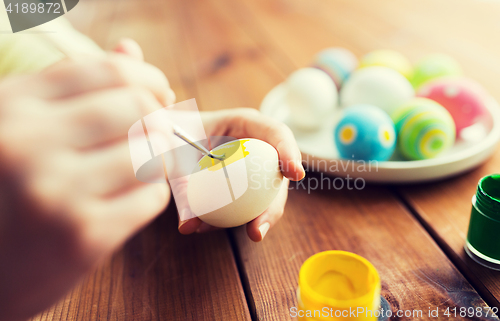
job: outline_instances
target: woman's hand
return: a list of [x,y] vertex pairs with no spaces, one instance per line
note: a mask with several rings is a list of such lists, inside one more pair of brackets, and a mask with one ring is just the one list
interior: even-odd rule
[[167,184],[144,184],[136,179],[131,166],[127,135],[129,127],[144,116],[173,102],[174,97],[167,80],[161,71],[139,60],[140,52],[134,44],[124,42],[119,48],[118,52],[103,58],[67,59],[38,74],[4,80],[0,85],[0,320],[24,319],[46,308],[73,286],[77,280],[102,258],[109,254],[164,209],[171,197]]
[[[213,112],[202,112],[202,118],[207,136],[226,136],[238,138],[256,138],[264,141],[275,147],[278,152],[282,166],[281,170],[285,178],[281,190],[269,208],[256,218],[247,224],[247,234],[254,242],[262,241],[268,230],[282,217],[287,197],[289,180],[298,181],[305,177],[305,172],[301,162],[301,154],[291,131],[287,126],[264,115],[253,109],[245,108],[240,108]],[[189,234],[195,232],[201,233],[217,229],[196,218],[184,219],[183,211],[188,210],[187,197],[182,197],[186,192],[187,184],[183,184],[180,197],[176,198],[180,214],[179,223],[179,231],[183,234]]]

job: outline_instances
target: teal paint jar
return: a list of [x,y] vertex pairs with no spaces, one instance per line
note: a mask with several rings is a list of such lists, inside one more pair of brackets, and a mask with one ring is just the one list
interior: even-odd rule
[[500,174],[494,174],[484,177],[479,181],[476,194],[472,199],[472,206],[471,215],[465,248],[466,252],[473,260],[482,265],[495,270],[500,270]]

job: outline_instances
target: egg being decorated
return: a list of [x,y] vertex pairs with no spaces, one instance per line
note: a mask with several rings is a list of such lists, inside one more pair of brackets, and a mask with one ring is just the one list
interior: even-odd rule
[[454,144],[455,138],[455,125],[449,112],[443,107],[436,102],[425,98],[416,98],[411,101],[403,105],[393,113],[392,118],[395,124],[398,137],[397,147],[402,156],[410,160],[419,160],[433,158],[441,154],[450,148]]
[[265,211],[276,197],[282,185],[283,177],[279,167],[278,154],[275,148],[261,140],[248,138],[232,141],[219,146],[212,150],[213,155],[225,155],[222,161],[205,156],[199,162],[189,178],[187,190],[187,196],[191,211],[203,221],[213,226],[223,228],[239,226],[252,220]]
[[313,66],[322,70],[328,74],[334,81],[338,89],[340,89],[343,83],[358,66],[358,61],[355,55],[347,49],[335,47],[326,49],[318,53],[314,59]]
[[479,121],[480,119],[489,115],[486,105],[488,95],[481,85],[471,79],[463,78],[442,78],[426,82],[417,92],[417,96],[432,99],[447,109],[453,118],[456,126],[457,136],[464,129]]
[[395,127],[391,119],[387,113],[378,107],[371,105],[355,105],[347,108],[343,111],[343,116],[336,126],[334,133],[334,137],[336,146],[341,158],[347,159],[384,161],[389,159],[392,155],[395,149],[396,139]]
[[286,92],[285,100],[290,112],[290,119],[293,126],[303,129],[309,130],[317,128],[321,126],[324,120],[333,114],[338,105],[338,95],[336,87],[332,79],[324,72],[315,68],[303,68],[294,72],[285,82]]
[[359,68],[362,68],[376,66],[381,66],[390,68],[395,70],[400,73],[404,76],[409,80],[411,79],[413,73],[413,69],[412,65],[408,59],[402,54],[396,51],[392,50],[376,50],[371,52],[366,55],[360,60],[360,64]]
[[414,73],[411,82],[414,87],[418,89],[421,85],[430,80],[442,77],[451,76],[458,76],[462,74],[462,70],[458,62],[453,58],[447,55],[443,54],[434,54],[426,57],[419,61],[416,65],[414,69]]
[[414,97],[414,91],[410,83],[403,75],[396,71],[387,67],[367,67],[354,72],[344,85],[340,93],[340,99],[342,106],[347,107],[351,105],[366,104],[377,106],[390,114],[398,107]]

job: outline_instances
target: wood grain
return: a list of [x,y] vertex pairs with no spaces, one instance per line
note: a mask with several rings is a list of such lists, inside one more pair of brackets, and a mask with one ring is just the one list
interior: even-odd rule
[[[426,310],[430,307],[471,306],[485,304],[415,220],[397,202],[386,188],[372,196],[372,189],[361,196],[345,195],[351,202],[339,205],[340,198],[329,199],[324,193],[320,199],[294,192],[290,198],[286,217],[276,230],[272,230],[263,244],[253,244],[246,239],[244,228],[239,229],[235,235],[250,302],[255,318],[259,320],[285,320],[290,318],[288,309],[296,304],[295,298],[296,280],[300,264],[310,255],[325,249],[344,249],[357,252],[380,264],[384,281],[384,293],[394,308]],[[311,39],[297,37],[302,27],[316,23],[309,20],[299,23],[296,18],[282,21],[280,16],[270,14],[269,21],[274,25],[262,27],[259,23],[265,9],[277,3],[268,1],[259,3],[259,11],[253,15],[249,8],[257,8],[257,2],[223,3],[211,1],[210,11],[207,10],[207,1],[199,5],[205,12],[211,12],[210,18],[202,17],[196,21],[197,29],[204,30],[204,34],[210,33],[210,42],[223,43],[227,36],[223,33],[212,32],[212,20],[238,26],[244,31],[242,39],[250,38],[249,44],[258,48],[265,48],[265,53],[285,75],[298,65],[293,59],[300,55],[310,58],[317,49],[319,39]],[[195,73],[198,91],[203,92],[205,88],[210,88],[211,96],[200,97],[202,107],[218,103],[215,95],[224,93],[224,88],[206,82],[222,82],[226,79],[232,79],[237,72],[232,68],[217,77],[204,73],[201,66]],[[190,46],[190,53],[195,59],[195,64],[203,65],[195,57],[201,57],[209,61],[217,61],[217,50],[207,52],[203,44],[205,40],[201,39]],[[374,203],[367,203],[364,211],[360,213],[354,205],[366,196],[384,206],[378,209]],[[293,50],[281,50],[278,40],[287,39],[297,47]],[[239,86],[239,103],[253,91],[247,86]],[[265,81],[271,76],[263,69],[254,81]],[[191,12],[201,11],[196,4],[189,2]],[[358,214],[358,221],[348,221],[354,212]],[[327,223],[332,212],[339,216]],[[373,241],[375,234],[379,239],[379,243],[367,244]],[[383,249],[384,255],[377,255],[377,249]],[[268,35],[276,31],[276,39]],[[372,212],[368,219],[363,212]],[[361,216],[370,221],[363,224]],[[280,28],[277,32],[274,26],[280,24]],[[359,228],[359,235],[352,231]],[[193,37],[187,32],[187,39]],[[323,39],[333,39],[324,35]],[[369,230],[370,223],[374,232]]]
[[[484,306],[484,302],[431,237],[436,237],[441,246],[489,302],[500,293],[498,275],[471,264],[461,252],[475,183],[480,176],[496,169],[494,160],[479,170],[446,182],[393,190],[385,187],[369,187],[361,191],[314,191],[310,193],[297,186],[291,191],[284,218],[271,230],[263,243],[255,244],[248,240],[243,227],[230,232],[230,238],[223,232],[185,237],[176,232],[175,211],[173,207],[130,241],[93,273],[88,276],[60,302],[33,320],[143,319],[190,320],[250,320],[249,307],[254,320],[290,320],[289,309],[296,305],[295,293],[299,268],[306,258],[319,251],[337,249],[352,251],[369,259],[380,272],[383,284],[383,294],[394,310],[422,310],[425,320],[429,308]],[[165,72],[180,100],[196,97],[200,109],[211,110],[241,106],[257,107],[266,93],[295,69],[308,65],[317,51],[330,46],[346,46],[359,56],[373,49],[387,48],[399,50],[415,61],[427,53],[438,51],[451,54],[463,64],[466,73],[482,82],[491,92],[499,92],[500,86],[495,77],[500,71],[495,59],[500,56],[499,43],[490,41],[499,31],[497,4],[468,0],[419,1],[403,0],[385,0],[369,6],[362,0],[311,1],[291,0],[253,0],[241,1],[219,0],[128,0],[124,1],[84,1],[79,4],[92,17],[91,22],[80,21],[79,27],[104,47],[109,48],[123,36],[135,38],[144,49],[146,60]],[[230,240],[234,248],[241,275],[239,275],[232,254]],[[240,276],[249,301],[245,301]],[[407,203],[400,202],[399,192]],[[420,225],[419,219],[433,236]]]
[[106,261],[94,272],[90,274],[61,301],[49,310],[32,319],[37,321],[50,320],[215,320],[222,316],[226,316],[228,320],[251,320],[226,233],[223,231],[206,235],[181,236],[177,231],[176,204],[172,204],[167,211],[154,222],[125,244],[123,248]]
[[[369,6],[364,1],[248,1],[243,4],[247,9],[237,8],[232,9],[246,18],[240,19],[246,32],[268,44],[275,44],[277,53],[269,56],[276,57],[274,63],[284,66],[276,61],[289,60],[295,68],[309,65],[315,53],[329,46],[347,47],[359,56],[376,49],[387,48],[398,50],[415,62],[426,54],[437,52],[449,53],[460,62],[466,75],[479,81],[496,99],[500,99],[500,84],[497,80],[500,69],[498,62],[500,55],[500,45],[491,35],[500,31],[497,17],[500,13],[500,4],[496,2],[460,1],[381,1]],[[499,172],[499,152],[486,165],[467,175],[440,183],[427,184],[415,187],[395,189],[401,192],[418,217],[460,268],[490,304],[499,307],[500,289],[500,273],[491,271],[474,264],[466,255],[463,250],[470,212],[470,201],[479,178],[487,174]],[[285,71],[291,72],[287,64]]]
[[382,294],[390,304],[394,313],[398,310],[413,311],[422,311],[423,315],[413,319],[432,320],[428,315],[429,309],[439,308],[441,315],[450,307],[475,307],[484,305],[483,301],[470,285],[413,217],[397,202],[385,188],[377,187],[369,187],[364,190],[342,191],[331,190],[315,191],[309,194],[303,189],[291,191],[284,218],[268,235],[262,244],[253,244],[246,239],[242,228],[235,231],[235,238],[238,244],[240,264],[243,265],[253,306],[258,320],[292,320],[290,309],[297,306],[296,295],[298,273],[301,265],[308,257],[318,252],[328,250],[344,250],[356,253],[368,259],[379,271],[382,282]]
[[500,153],[497,152],[492,159],[479,168],[461,176],[438,183],[398,188],[403,198],[413,207],[415,212],[441,245],[490,305],[500,307],[500,272],[491,270],[480,266],[470,259],[464,250],[464,246],[469,223],[472,197],[475,193],[476,186],[480,178],[486,175],[499,172]]
[[[207,235],[182,236],[177,232],[176,206],[172,203],[168,210],[149,226],[129,241],[116,253],[90,274],[62,300],[50,309],[33,318],[35,320],[215,320],[224,315],[229,320],[251,320],[227,234],[223,231]],[[181,76],[178,70],[176,51],[171,50],[171,43],[176,43],[182,52],[183,41],[178,32],[180,20],[172,18],[176,15],[166,7],[164,1],[83,1],[74,12],[87,13],[89,21],[77,21],[75,25],[105,48],[111,49],[123,36],[136,39],[143,48],[146,60],[164,70],[180,101],[194,96],[194,89]]]

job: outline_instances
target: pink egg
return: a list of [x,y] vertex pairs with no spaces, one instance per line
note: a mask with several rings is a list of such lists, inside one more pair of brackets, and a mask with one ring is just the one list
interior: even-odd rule
[[417,96],[427,98],[436,101],[448,110],[455,122],[457,134],[463,129],[472,125],[478,121],[483,117],[487,117],[489,114],[485,105],[487,100],[488,94],[477,82],[466,78],[440,78],[426,83],[418,89]]

